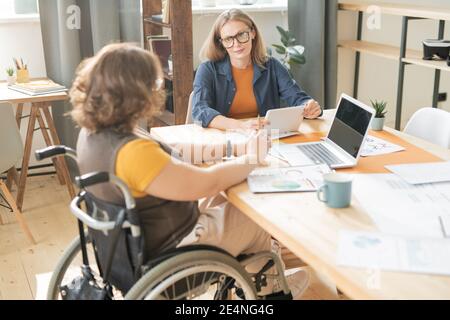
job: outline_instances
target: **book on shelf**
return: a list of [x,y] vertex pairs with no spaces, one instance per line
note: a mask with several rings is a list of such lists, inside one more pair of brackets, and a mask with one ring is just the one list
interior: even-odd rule
[[162,22],[168,24],[170,24],[170,0],[163,0],[162,5]]
[[34,96],[37,95],[42,95],[46,94],[63,92],[68,91],[66,87],[56,83],[51,80],[34,80],[27,83],[17,83],[9,86],[10,89],[26,94]]
[[151,20],[155,22],[163,23],[163,15],[161,14],[156,14],[151,16]]
[[147,48],[148,50],[153,52],[153,48],[152,41],[155,39],[170,39],[168,35],[160,34],[162,35],[149,35],[146,37],[147,43]]
[[[169,57],[171,54],[171,40],[167,38],[159,37],[157,38],[152,38],[148,39],[149,43],[149,50],[159,57],[162,66],[165,71],[169,71]],[[154,36],[149,36],[152,37]]]
[[170,1],[168,0],[163,0],[162,5],[162,12],[161,14],[157,14],[151,15],[151,21],[152,21],[165,24],[170,24]]

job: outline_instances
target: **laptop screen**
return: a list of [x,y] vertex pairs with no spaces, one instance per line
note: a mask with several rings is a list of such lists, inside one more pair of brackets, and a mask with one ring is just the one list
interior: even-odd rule
[[363,141],[365,135],[371,120],[372,114],[368,111],[348,100],[343,97],[341,100],[337,110],[336,115],[329,133],[328,138],[356,159]]

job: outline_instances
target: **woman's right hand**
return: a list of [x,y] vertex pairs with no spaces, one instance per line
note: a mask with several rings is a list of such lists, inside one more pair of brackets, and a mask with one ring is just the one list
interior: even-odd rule
[[271,145],[271,140],[268,135],[266,130],[262,130],[258,131],[253,131],[250,136],[246,149],[247,156],[248,156],[251,164],[257,164],[264,165],[266,164],[265,160],[270,149]]
[[263,128],[271,123],[269,121],[264,119],[265,118],[261,118],[260,121],[260,128],[258,128],[258,119],[252,119],[245,121],[240,122],[240,129],[245,130],[250,130],[265,129]]

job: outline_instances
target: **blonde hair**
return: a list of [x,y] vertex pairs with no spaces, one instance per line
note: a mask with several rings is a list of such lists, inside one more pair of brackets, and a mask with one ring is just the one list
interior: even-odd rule
[[267,54],[264,42],[258,29],[251,17],[242,11],[237,9],[230,9],[220,14],[216,20],[209,34],[200,51],[200,59],[203,60],[218,61],[222,60],[226,57],[227,53],[226,49],[222,45],[220,41],[220,31],[227,22],[232,21],[239,21],[247,25],[251,30],[255,32],[255,37],[252,44],[251,57],[253,62],[260,66],[263,66],[267,60]]
[[119,132],[131,132],[141,118],[151,119],[154,115],[159,113],[165,101],[165,95],[163,90],[159,90],[158,86],[162,73],[159,59],[151,53],[131,44],[112,44],[106,46],[96,55],[82,62],[76,71],[76,78],[70,91],[70,99],[73,106],[71,116],[78,125],[94,132],[104,129],[111,128]]

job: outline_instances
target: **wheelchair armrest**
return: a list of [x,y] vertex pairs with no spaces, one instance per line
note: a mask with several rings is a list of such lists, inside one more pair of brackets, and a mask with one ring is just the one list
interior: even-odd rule
[[80,188],[85,188],[101,183],[107,183],[109,182],[117,186],[121,191],[124,197],[126,206],[128,210],[132,210],[136,207],[135,201],[127,185],[119,178],[114,175],[107,172],[94,172],[85,174],[80,177],[75,178],[76,185]]
[[82,176],[78,176],[75,178],[75,182],[78,188],[86,188],[93,185],[101,183],[105,183],[110,181],[110,176],[108,172],[92,172],[94,173],[89,173]]
[[75,197],[71,202],[70,208],[72,212],[77,218],[79,220],[89,227],[95,230],[107,232],[116,228],[116,221],[101,221],[94,218],[89,215],[84,211],[80,207],[80,205],[83,200],[83,195]]
[[76,152],[74,149],[67,147],[63,145],[53,145],[55,146],[50,146],[46,148],[40,149],[35,151],[35,157],[37,161],[40,161],[49,158],[51,158],[59,156],[64,156],[66,155],[76,160]]

